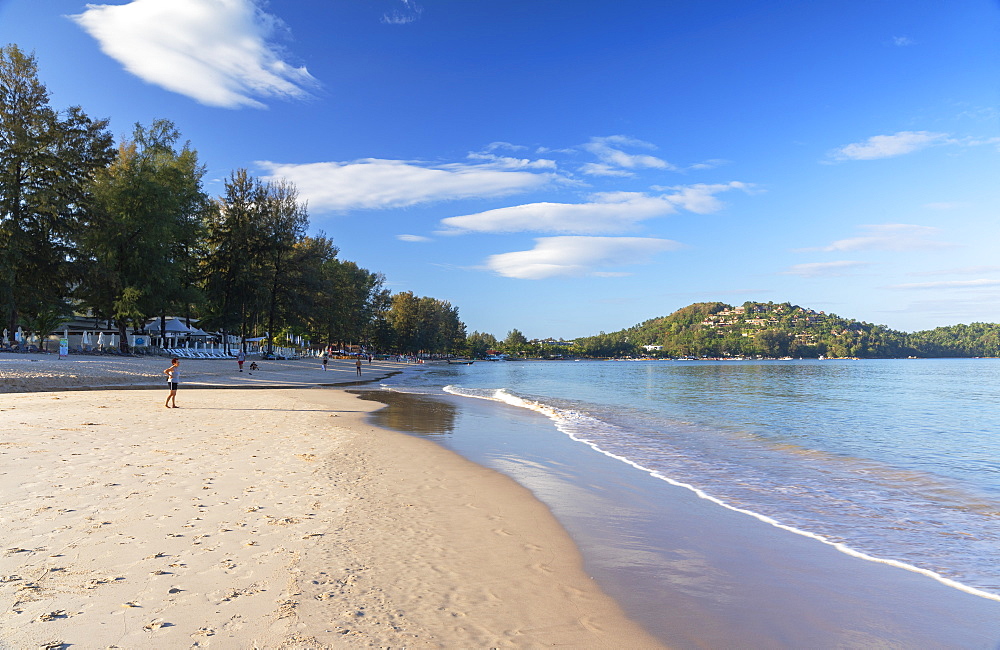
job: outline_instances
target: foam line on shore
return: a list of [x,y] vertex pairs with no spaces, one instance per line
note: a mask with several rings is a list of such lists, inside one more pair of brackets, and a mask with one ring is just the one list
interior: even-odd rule
[[982,598],[1000,602],[1000,595],[969,586],[933,571],[894,559],[874,556],[860,551],[840,542],[836,542],[818,534],[786,524],[766,515],[732,505],[695,486],[672,478],[642,465],[630,459],[605,450],[595,443],[579,437],[568,425],[569,421],[592,417],[575,412],[519,397],[502,388],[479,392],[448,385],[443,388],[444,392],[452,395],[500,402],[513,406],[538,412],[551,420],[559,431],[576,441],[587,445],[603,455],[616,459],[669,484],[689,490],[701,498],[732,511],[747,515],[777,528],[826,544],[849,556],[871,562],[887,565],[925,576],[954,589]]

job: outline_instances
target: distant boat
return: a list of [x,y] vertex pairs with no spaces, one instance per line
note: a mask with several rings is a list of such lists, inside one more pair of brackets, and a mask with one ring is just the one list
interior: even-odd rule
[[446,363],[453,365],[471,365],[475,362],[473,360],[463,359],[448,359]]

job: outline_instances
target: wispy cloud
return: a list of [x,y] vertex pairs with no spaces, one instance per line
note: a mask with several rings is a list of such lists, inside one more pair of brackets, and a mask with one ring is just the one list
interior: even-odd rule
[[979,266],[961,267],[955,268],[935,270],[911,272],[907,275],[914,276],[926,276],[965,275],[980,275],[990,273],[1000,272],[1000,266],[981,265]]
[[278,33],[286,29],[280,19],[263,11],[251,0],[134,0],[125,5],[88,5],[85,12],[70,17],[98,42],[103,52],[123,65],[127,71],[147,82],[189,97],[205,105],[228,108],[250,107],[264,108],[261,98],[300,99],[310,96],[306,89],[317,83],[304,67],[297,67],[285,62],[283,52],[270,40]]
[[639,192],[612,192],[594,193],[585,203],[564,203],[544,202],[519,205],[442,219],[441,223],[449,234],[474,232],[487,233],[542,232],[583,234],[616,233],[632,230],[639,222],[676,213],[680,209],[702,214],[715,212],[724,206],[714,195],[734,188],[747,189],[749,184],[733,182],[726,184],[683,186],[658,189],[672,189],[672,193],[654,196]]
[[886,288],[898,290],[914,290],[937,289],[958,289],[992,287],[1000,287],[1000,280],[982,279],[966,280],[942,281],[919,283],[911,283],[892,285]]
[[954,244],[932,240],[941,232],[939,228],[908,224],[881,224],[859,226],[866,234],[861,236],[837,240],[824,247],[799,249],[800,252],[818,251],[835,252],[866,250],[901,251],[928,250],[940,250],[954,248]]
[[554,160],[546,159],[538,159],[518,158],[507,156],[501,156],[488,152],[470,152],[466,158],[474,161],[490,163],[506,169],[537,169],[556,170],[558,166]]
[[893,45],[900,47],[904,47],[913,45],[917,42],[906,36],[895,36],[892,40]]
[[716,195],[733,189],[737,189],[747,192],[753,192],[753,184],[733,181],[728,183],[718,184],[696,184],[684,186],[673,186],[667,187],[655,186],[651,189],[661,191],[666,190],[674,192],[664,197],[678,207],[699,214],[707,214],[719,211],[724,207],[724,203]]
[[386,24],[399,25],[403,25],[415,22],[419,19],[423,11],[422,7],[412,0],[400,0],[402,6],[391,12],[382,15],[381,22]]
[[794,265],[779,274],[788,275],[794,275],[806,278],[823,277],[837,277],[849,274],[851,272],[871,265],[870,263],[859,261],[836,261],[832,262],[807,263]]
[[295,184],[302,199],[307,200],[311,211],[322,212],[405,207],[422,203],[470,198],[503,196],[539,188],[559,180],[555,174],[530,171],[509,170],[493,164],[466,164],[458,163],[435,165],[399,160],[365,159],[351,162],[326,162],[299,164],[286,164],[264,161],[255,163],[266,172],[267,180],[286,179]]
[[535,247],[531,250],[492,255],[485,262],[485,267],[502,276],[514,278],[536,280],[559,276],[584,276],[589,275],[616,276],[622,272],[602,270],[607,268],[646,263],[656,254],[683,248],[678,242],[664,239],[637,238],[562,236],[535,239]]
[[661,159],[651,155],[639,153],[627,153],[624,148],[639,148],[653,151],[656,147],[650,143],[623,135],[616,135],[603,137],[595,137],[581,147],[596,156],[600,162],[594,163],[586,163],[580,168],[581,172],[588,175],[603,176],[630,176],[638,169],[649,169],[678,170],[675,166]]
[[904,131],[889,135],[879,135],[871,137],[862,142],[845,145],[836,149],[829,154],[829,158],[836,161],[857,160],[869,160],[893,157],[914,152],[936,144],[947,142],[949,138],[948,134],[923,131]]
[[432,241],[432,239],[428,237],[418,235],[408,234],[401,234],[396,236],[397,240],[408,242],[420,243]]

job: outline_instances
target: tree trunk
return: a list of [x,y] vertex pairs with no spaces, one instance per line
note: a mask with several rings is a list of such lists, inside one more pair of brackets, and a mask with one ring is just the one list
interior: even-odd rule
[[119,343],[119,348],[122,353],[130,353],[131,351],[127,336],[127,328],[124,321],[118,321]]

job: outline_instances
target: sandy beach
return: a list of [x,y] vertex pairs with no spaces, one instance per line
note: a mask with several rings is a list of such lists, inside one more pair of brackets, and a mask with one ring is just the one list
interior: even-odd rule
[[[234,361],[187,360],[177,409],[163,408],[165,360],[88,357],[57,359],[4,355],[0,365],[0,463],[0,648],[210,647],[237,648],[416,647],[660,647],[582,571],[580,557],[572,541],[542,504],[515,482],[429,442],[370,426],[365,415],[379,406],[337,389],[314,386],[358,381],[352,362],[336,362],[326,374],[312,361],[266,362],[258,374],[237,373]],[[398,364],[364,366],[362,380],[400,371]],[[159,391],[121,389],[133,385],[156,386]]]

